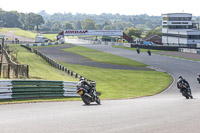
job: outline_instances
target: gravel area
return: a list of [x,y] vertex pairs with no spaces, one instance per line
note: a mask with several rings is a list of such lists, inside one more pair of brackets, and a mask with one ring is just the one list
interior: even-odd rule
[[40,51],[45,54],[49,57],[55,60],[57,60],[65,63],[72,64],[82,65],[96,67],[102,68],[115,69],[133,70],[151,70],[148,68],[135,67],[119,65],[109,64],[98,62],[96,62],[88,58],[81,56],[77,54],[72,53],[60,50],[63,49],[69,48],[72,47],[76,46],[74,45],[59,45],[61,46],[53,47],[47,47],[39,48],[39,52]]

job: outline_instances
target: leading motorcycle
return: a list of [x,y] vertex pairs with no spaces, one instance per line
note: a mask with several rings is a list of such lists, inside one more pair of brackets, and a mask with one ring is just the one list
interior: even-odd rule
[[188,84],[184,83],[180,84],[179,88],[180,86],[180,91],[185,98],[187,99],[191,98],[192,100],[193,98],[190,87]]
[[[97,82],[93,81],[89,83],[87,81],[83,80],[80,80],[77,85],[77,89],[76,93],[80,95],[82,99],[83,102],[87,105],[88,105],[92,102],[96,102],[97,104],[101,104],[101,100],[100,99],[97,95],[96,88],[96,83]],[[85,85],[86,82],[87,82],[88,85]]]

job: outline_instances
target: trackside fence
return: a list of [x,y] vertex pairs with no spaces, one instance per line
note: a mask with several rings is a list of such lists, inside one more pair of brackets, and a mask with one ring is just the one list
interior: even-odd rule
[[0,69],[1,73],[0,73],[2,78],[28,78],[29,76],[29,67],[28,65],[18,64],[12,61],[7,51],[3,48],[2,54],[3,58],[2,56],[2,62],[0,64]]
[[41,80],[0,80],[0,99],[15,99],[32,98],[36,98],[55,97],[79,97],[79,96],[76,92],[76,86],[78,82],[66,81],[59,81]]

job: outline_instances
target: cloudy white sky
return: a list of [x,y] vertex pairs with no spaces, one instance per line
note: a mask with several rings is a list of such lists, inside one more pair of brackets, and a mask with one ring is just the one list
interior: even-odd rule
[[51,14],[59,12],[62,13],[66,13],[70,12],[74,14],[77,13],[95,14],[108,13],[116,14],[117,13],[125,15],[135,15],[144,14],[160,16],[161,14],[168,13],[179,13],[183,12],[187,13],[191,13],[196,16],[200,16],[200,4],[199,0],[145,0],[0,0],[0,8],[7,11],[15,10],[19,12],[22,12],[27,13],[32,12],[36,13],[44,9],[47,13]]

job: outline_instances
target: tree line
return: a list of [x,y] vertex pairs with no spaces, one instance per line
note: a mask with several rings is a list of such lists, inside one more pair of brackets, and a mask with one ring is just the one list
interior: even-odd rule
[[26,30],[36,30],[41,32],[45,32],[58,33],[63,30],[66,29],[84,29],[95,30],[93,29],[100,30],[124,30],[126,34],[134,38],[140,38],[142,34],[143,35],[146,34],[144,35],[156,34],[161,35],[161,23],[162,19],[161,16],[149,16],[145,14],[141,15],[126,15],[103,13],[99,15],[91,14],[84,14],[78,13],[73,15],[72,13],[56,13],[51,15],[45,12],[44,10],[39,12],[38,14],[32,13],[20,13],[16,11],[5,11],[1,9],[0,10],[0,27],[16,28],[20,28]]
[[11,28],[15,27],[16,28],[20,28],[26,30],[39,30],[39,26],[45,23],[45,22],[42,16],[38,14],[32,13],[20,13],[16,11],[5,11],[0,8],[0,27],[4,27]]
[[47,13],[43,10],[38,13],[39,14],[44,18],[45,22],[42,26],[41,28],[44,30],[51,30],[53,31],[63,29],[91,29],[108,30],[112,29],[113,30],[126,30],[131,27],[133,27],[137,29],[141,29],[143,33],[143,31],[148,31],[156,28],[161,27],[162,21],[162,17],[160,16],[149,16],[145,14],[139,15],[125,15],[115,14],[103,13],[99,15],[93,14],[85,14],[79,13],[75,14],[69,13],[56,13],[51,15]]

